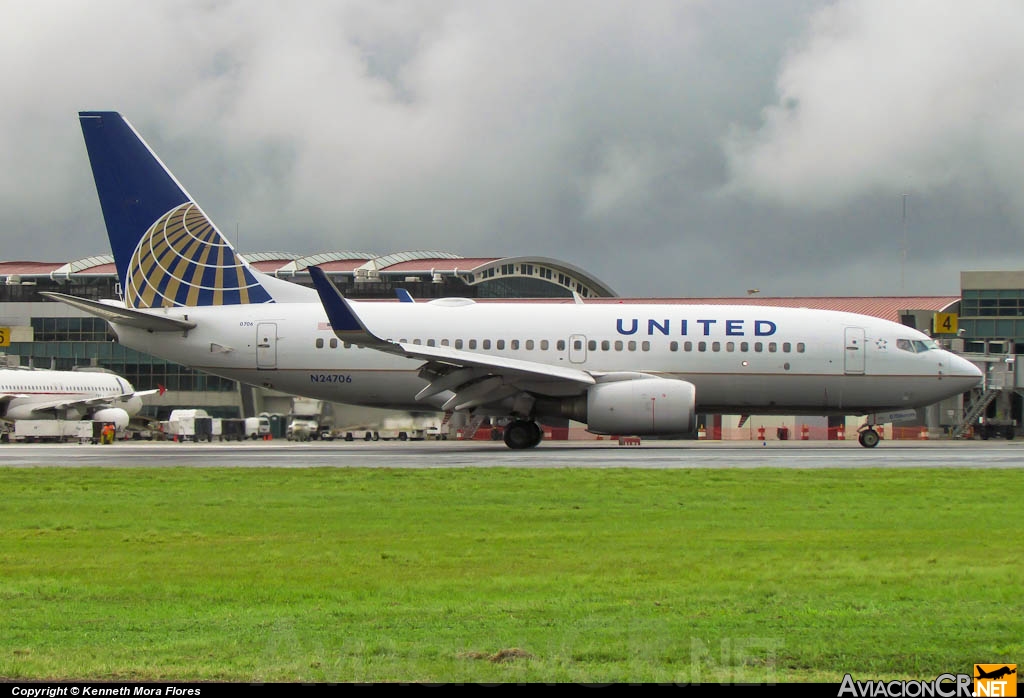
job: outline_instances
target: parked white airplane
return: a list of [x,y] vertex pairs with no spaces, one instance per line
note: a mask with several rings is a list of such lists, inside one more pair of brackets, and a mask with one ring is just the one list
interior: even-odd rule
[[140,397],[158,392],[154,390],[136,392],[128,381],[113,373],[99,371],[59,371],[24,369],[0,369],[0,418],[10,421],[25,419],[63,419],[72,420],[89,419],[114,423],[119,430],[128,425],[130,417],[138,413],[143,405]]
[[[84,112],[79,115],[124,296],[123,302],[96,302],[55,294],[46,294],[108,320],[122,344],[218,375],[299,395],[353,404],[415,410],[452,410],[515,418],[505,432],[505,442],[514,449],[538,445],[542,433],[534,420],[545,417],[568,417],[586,423],[592,432],[609,434],[679,434],[694,431],[697,412],[809,414],[860,414],[927,405],[972,388],[982,375],[970,362],[945,351],[923,333],[895,323],[853,314],[815,310],[741,306],[479,303],[466,299],[445,299],[422,303],[358,303],[344,299],[318,267],[310,268],[317,292],[261,273],[244,261],[125,119],[114,112]],[[868,428],[859,437],[864,446],[877,445],[878,433]]]

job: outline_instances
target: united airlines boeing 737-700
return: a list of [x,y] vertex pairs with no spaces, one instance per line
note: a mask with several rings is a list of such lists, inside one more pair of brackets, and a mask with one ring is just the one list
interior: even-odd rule
[[[862,414],[928,405],[970,389],[981,380],[978,369],[914,329],[873,317],[819,310],[745,306],[512,303],[478,303],[468,299],[443,299],[422,303],[358,303],[343,297],[318,267],[309,268],[316,291],[258,272],[243,259],[127,121],[116,112],[82,112],[79,116],[123,293],[121,301],[92,301],[56,294],[49,295],[107,320],[122,344],[204,371],[297,395],[359,405],[415,410],[457,411],[511,419],[504,438],[510,448],[534,447],[542,439],[537,420],[556,416],[584,422],[594,433],[651,435],[693,432],[697,413]],[[877,445],[878,433],[868,427],[859,438],[864,446]]]

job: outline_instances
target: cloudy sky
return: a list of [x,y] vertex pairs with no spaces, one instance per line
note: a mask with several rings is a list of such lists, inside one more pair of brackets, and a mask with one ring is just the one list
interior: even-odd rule
[[243,251],[285,250],[302,254],[343,249],[385,253],[411,249],[443,249],[467,256],[545,255],[583,266],[624,295],[687,296],[742,294],[755,286],[765,295],[956,294],[961,269],[1024,269],[1024,4],[1017,0],[772,0],[643,0],[639,3],[596,0],[390,0],[273,2],[252,0],[47,1],[0,0],[0,163],[0,259],[65,260],[109,251],[76,114],[80,109],[123,112],[221,228]]

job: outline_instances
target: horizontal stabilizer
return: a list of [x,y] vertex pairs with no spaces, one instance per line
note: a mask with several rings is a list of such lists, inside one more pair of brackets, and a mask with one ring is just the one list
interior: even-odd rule
[[54,292],[40,292],[40,294],[84,311],[109,322],[124,325],[155,332],[187,331],[196,327],[196,323],[189,321],[111,305]]

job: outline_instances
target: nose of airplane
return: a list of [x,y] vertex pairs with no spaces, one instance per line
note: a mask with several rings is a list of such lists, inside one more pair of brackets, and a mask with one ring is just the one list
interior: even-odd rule
[[982,380],[983,374],[981,370],[971,362],[964,358],[948,352],[947,369],[944,373],[944,379],[955,381],[957,386],[962,386],[962,390],[966,391],[972,388]]

